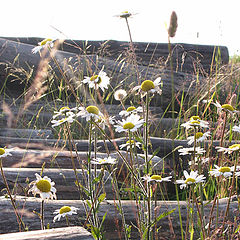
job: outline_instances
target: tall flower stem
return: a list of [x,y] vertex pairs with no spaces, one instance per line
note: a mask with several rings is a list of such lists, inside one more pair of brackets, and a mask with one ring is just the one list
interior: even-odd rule
[[93,123],[94,119],[91,117],[90,121],[89,130],[89,141],[88,164],[88,185],[89,189],[90,197],[91,202],[93,211],[93,221],[96,228],[98,228],[98,222],[97,215],[95,207],[94,194],[94,188],[92,180],[92,168],[91,159],[92,145],[93,127]]
[[[137,222],[140,235],[141,237],[142,235],[141,220],[140,213],[140,209],[138,201],[138,195],[136,187],[136,180],[131,174],[131,183],[134,188],[135,200],[136,200],[137,214]],[[129,130],[128,134],[129,138],[130,150],[130,160],[131,166],[134,170],[133,161],[134,163],[134,156],[132,142],[132,134],[130,130]],[[134,142],[135,144],[135,141]]]
[[10,198],[12,206],[13,206],[15,214],[17,218],[19,225],[19,229],[21,232],[21,227],[22,225],[22,229],[25,230],[26,228],[26,227],[22,219],[18,213],[16,205],[11,193],[9,186],[7,182],[7,180],[4,173],[3,168],[2,162],[2,158],[0,158],[0,168],[2,177],[7,190],[7,192]]
[[227,219],[228,213],[229,215],[229,210],[231,199],[233,192],[234,185],[235,181],[235,174],[237,167],[238,160],[239,156],[239,154],[240,153],[236,152],[236,157],[235,161],[233,174],[232,181],[230,188],[230,189],[227,205],[224,217],[223,224],[222,223],[221,234],[224,229],[225,223]]
[[[146,173],[147,175],[151,174],[151,168],[150,163],[148,159],[148,136],[149,128],[148,124],[149,112],[149,94],[147,91],[146,98],[146,105],[145,120],[144,137],[145,150],[144,148],[145,155],[145,159]],[[151,239],[151,218],[151,187],[149,182],[147,182],[147,204],[148,222],[148,226],[147,239]]]
[[44,222],[44,200],[42,200],[41,203],[41,230],[44,230],[45,229]]

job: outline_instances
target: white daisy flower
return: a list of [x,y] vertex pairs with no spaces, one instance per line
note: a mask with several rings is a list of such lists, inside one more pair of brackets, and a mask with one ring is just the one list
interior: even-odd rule
[[200,157],[195,157],[195,162],[191,161],[189,161],[188,165],[189,163],[189,166],[195,165],[201,163],[199,164],[204,164],[209,162],[210,158],[209,157],[205,158],[207,157],[202,157],[198,158]]
[[51,121],[52,125],[52,127],[55,127],[67,122],[70,123],[72,123],[74,120],[72,115],[71,115],[67,117],[65,117],[59,120],[55,120],[55,119]]
[[39,46],[37,46],[32,49],[32,53],[34,54],[38,52],[42,49],[49,46],[51,48],[54,46],[53,39],[47,38],[38,43]]
[[[184,155],[193,154],[194,152],[194,147],[189,147],[191,148],[182,148],[178,150],[179,154],[180,155]],[[203,148],[197,147],[195,149],[195,154],[197,155],[201,155],[206,152]]]
[[127,92],[125,91],[126,90],[121,89],[117,90],[114,94],[114,97],[116,101],[121,101],[127,96]]
[[46,176],[45,176],[42,178],[39,174],[35,173],[35,175],[37,179],[36,181],[32,181],[29,186],[33,185],[32,188],[29,189],[28,193],[31,192],[32,192],[34,196],[37,194],[39,194],[42,199],[43,200],[51,198],[52,199],[56,199],[56,188],[52,186],[56,185],[55,184],[51,179]]
[[233,115],[234,113],[238,113],[240,111],[235,110],[232,105],[228,104],[224,104],[222,105],[218,102],[214,103],[213,103],[217,108],[217,112],[221,112],[222,111],[227,112]]
[[93,164],[100,165],[112,164],[116,164],[117,162],[117,160],[116,159],[111,157],[110,155],[109,157],[105,158],[98,158],[91,160],[92,165]]
[[141,85],[139,86],[134,87],[132,91],[133,91],[133,92],[138,90],[141,91],[141,94],[143,98],[147,93],[154,93],[152,94],[158,93],[160,96],[162,93],[162,91],[160,87],[162,85],[161,78],[159,77],[153,81],[149,80],[147,80],[143,81]]
[[180,187],[180,189],[182,189],[189,185],[194,184],[201,183],[199,182],[204,182],[206,178],[206,177],[203,176],[205,175],[198,175],[198,171],[191,171],[189,175],[186,170],[184,170],[184,174],[185,180],[176,180],[176,184],[181,184]]
[[[128,151],[130,148],[130,140],[129,140],[124,144],[119,145],[119,148],[122,149],[126,147]],[[131,144],[133,148],[135,146],[140,149],[141,145],[141,143],[133,140],[131,140]]]
[[54,211],[54,214],[58,214],[54,217],[53,221],[54,223],[57,219],[57,221],[60,221],[61,217],[64,217],[68,215],[77,214],[77,210],[78,210],[80,209],[72,206],[71,207],[67,206],[64,206],[62,207],[61,208]]
[[100,120],[101,120],[102,117],[103,119],[103,115],[98,108],[98,107],[91,105],[85,108],[86,107],[79,107],[79,111],[76,115],[77,117],[79,116],[87,119],[86,120],[86,121],[90,121],[91,119],[95,121]]
[[219,177],[220,176],[224,176],[226,178],[230,177],[231,175],[232,177],[232,173],[234,169],[234,167],[219,167],[216,165],[214,165],[215,169],[210,170],[209,172],[211,176]]
[[108,85],[110,84],[110,79],[105,72],[101,70],[98,75],[94,75],[91,77],[86,77],[86,75],[83,81],[81,82],[86,83],[89,85],[89,88],[93,88],[96,89],[101,88],[102,92],[103,91],[106,89],[108,89]]
[[77,109],[78,108],[74,108],[70,109],[69,107],[65,106],[63,107],[58,111],[54,111],[53,119],[55,119],[59,117],[66,116],[64,117],[72,116],[72,117],[74,116]]
[[188,143],[188,145],[192,145],[194,143],[194,139],[196,138],[196,143],[202,142],[206,140],[209,136],[211,136],[210,132],[209,131],[204,133],[200,132],[196,132],[195,137],[194,136],[191,136],[186,139],[189,140]]
[[234,131],[240,133],[240,125],[238,126],[233,126],[232,131]]
[[0,148],[0,158],[3,158],[7,156],[11,156],[13,155],[9,152],[13,151],[10,149]]
[[141,178],[148,182],[154,181],[157,182],[163,182],[163,181],[167,182],[171,181],[172,176],[164,177],[163,177],[160,175],[154,175],[150,176],[148,175]]
[[125,19],[137,14],[133,13],[132,13],[128,11],[122,11],[124,12],[120,12],[122,13],[114,16],[116,17],[125,18]]
[[182,127],[186,127],[186,129],[198,127],[207,128],[209,128],[209,123],[207,121],[201,120],[199,116],[192,116],[188,122],[181,124]]
[[[239,111],[235,110],[233,106],[229,104],[225,104],[221,105],[217,100],[215,103],[213,102],[210,103],[214,105],[217,107],[217,111],[218,113],[224,111],[222,112],[227,112],[231,114],[232,116],[235,113],[239,113]],[[208,103],[210,101],[206,100],[203,100],[204,103]]]
[[121,111],[119,114],[120,116],[124,116],[126,117],[132,114],[138,114],[143,112],[143,108],[140,106],[137,108],[133,106],[128,107],[126,110]]
[[140,116],[135,114],[131,114],[133,115],[128,116],[126,120],[120,121],[118,121],[118,125],[115,125],[117,133],[118,132],[127,132],[129,131],[134,132],[138,130],[138,128],[139,128],[143,125],[144,121],[143,119],[140,119]]
[[239,151],[240,149],[240,144],[234,144],[232,145],[227,148],[218,146],[214,148],[219,149],[216,151],[221,152],[222,152],[230,154],[235,151]]

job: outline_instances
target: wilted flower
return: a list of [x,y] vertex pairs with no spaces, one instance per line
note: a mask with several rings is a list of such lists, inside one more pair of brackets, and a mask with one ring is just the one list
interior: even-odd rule
[[177,29],[178,25],[177,20],[177,15],[175,11],[173,11],[170,18],[170,24],[168,29],[168,33],[169,37],[173,37],[172,38],[175,36]]
[[115,100],[120,101],[121,101],[127,96],[127,92],[123,89],[121,89],[117,90],[114,94],[114,96]]
[[46,176],[43,177],[43,178],[38,174],[36,173],[35,175],[37,179],[36,181],[32,181],[29,186],[33,185],[32,188],[27,192],[32,192],[34,196],[38,193],[43,200],[51,198],[51,199],[55,198],[56,200],[56,188],[52,186],[56,185],[55,184],[51,179]]
[[202,182],[204,182],[206,178],[206,177],[203,176],[205,175],[198,175],[198,171],[191,171],[189,176],[188,172],[185,169],[184,171],[184,176],[186,180],[176,180],[176,184],[181,184],[180,187],[180,189],[184,188],[188,185],[195,184]]
[[90,77],[86,77],[85,75],[85,79],[81,82],[86,83],[89,85],[89,88],[93,88],[96,89],[101,88],[102,92],[103,91],[106,89],[108,89],[108,86],[110,82],[110,79],[105,72],[101,70],[98,75],[94,75]]
[[129,131],[134,132],[143,125],[144,121],[143,119],[140,119],[140,116],[135,114],[133,114],[128,117],[127,118],[127,119],[122,121],[118,121],[118,125],[115,125],[117,133],[118,132],[127,132]]
[[54,46],[53,39],[47,38],[38,43],[39,46],[37,46],[32,49],[32,53],[34,54],[38,52],[42,49],[46,47],[50,47],[52,48]]
[[79,210],[79,208],[74,207],[70,206],[72,207],[66,206],[65,206],[61,207],[61,208],[54,211],[54,214],[58,214],[54,217],[53,221],[54,223],[57,219],[57,221],[60,221],[61,217],[64,217],[68,215],[77,214],[77,210]]

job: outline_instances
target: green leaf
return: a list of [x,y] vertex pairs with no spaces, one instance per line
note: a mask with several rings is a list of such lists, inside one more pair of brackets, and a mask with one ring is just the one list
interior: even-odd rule
[[105,201],[106,195],[106,193],[102,193],[98,198],[99,203],[101,203],[104,199]]

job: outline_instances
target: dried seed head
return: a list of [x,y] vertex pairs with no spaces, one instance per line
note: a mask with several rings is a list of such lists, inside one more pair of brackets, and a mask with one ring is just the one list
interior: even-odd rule
[[178,25],[177,22],[177,16],[175,11],[173,11],[170,18],[170,24],[168,29],[168,33],[169,37],[174,37],[176,33]]

